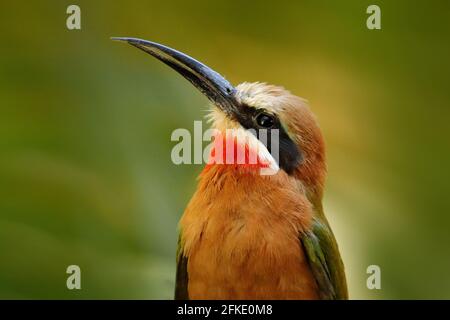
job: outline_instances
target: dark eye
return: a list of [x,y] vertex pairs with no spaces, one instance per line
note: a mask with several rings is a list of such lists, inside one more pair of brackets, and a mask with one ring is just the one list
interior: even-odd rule
[[261,113],[257,115],[256,120],[257,124],[261,127],[266,128],[270,128],[274,125],[275,121],[274,117],[273,116],[266,113]]

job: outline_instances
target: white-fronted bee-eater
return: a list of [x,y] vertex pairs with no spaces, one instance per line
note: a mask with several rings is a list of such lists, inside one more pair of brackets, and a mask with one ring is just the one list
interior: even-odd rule
[[[219,74],[200,62],[178,51],[157,43],[134,38],[113,38],[133,45],[168,65],[189,81],[212,102],[210,118],[214,129],[222,135],[223,143],[215,143],[211,155],[212,160],[207,163],[198,180],[197,188],[179,223],[180,229],[175,292],[175,299],[348,299],[344,268],[335,238],[323,211],[322,200],[326,172],[325,149],[323,136],[315,118],[304,100],[277,86],[260,83],[243,83],[234,87]],[[228,157],[230,138],[233,152],[243,150],[246,158],[240,162],[218,161],[217,153]],[[270,137],[272,132],[277,132],[277,157],[273,156],[270,143],[257,134],[265,129]],[[273,174],[260,174],[263,168],[273,168]],[[250,164],[245,161],[251,154],[258,160]],[[243,135],[248,139],[236,139]]]

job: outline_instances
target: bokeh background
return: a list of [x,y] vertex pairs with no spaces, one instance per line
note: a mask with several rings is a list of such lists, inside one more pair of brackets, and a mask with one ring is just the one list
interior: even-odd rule
[[[0,298],[59,298],[64,299],[119,298],[158,299],[173,298],[177,222],[194,190],[196,176],[202,170],[200,165],[175,165],[170,161],[171,133],[176,128],[193,128],[193,121],[203,119],[208,101],[181,77],[158,61],[130,46],[108,40],[110,36],[133,36],[160,42],[188,53],[219,71],[235,84],[245,81],[262,81],[282,85],[308,100],[319,119],[327,141],[329,172],[325,200],[325,209],[338,239],[347,270],[351,299],[450,298],[450,210],[449,193],[450,170],[449,89],[450,59],[450,6],[448,1],[312,1],[107,1],[1,1],[0,10]],[[66,9],[71,3],[81,6],[82,30],[66,30]],[[82,272],[81,291],[66,289],[66,267],[71,264],[80,265]],[[368,290],[366,286],[366,267],[379,264],[382,274],[382,290]],[[382,12],[382,30],[368,30],[366,9],[369,4],[379,4]]]

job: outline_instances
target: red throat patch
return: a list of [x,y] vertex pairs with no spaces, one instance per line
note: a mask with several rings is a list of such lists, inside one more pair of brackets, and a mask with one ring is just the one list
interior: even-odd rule
[[214,136],[214,140],[208,160],[204,170],[208,170],[215,165],[221,165],[227,167],[231,167],[249,172],[258,171],[262,168],[269,168],[270,164],[267,160],[261,158],[258,153],[258,145],[251,145],[247,139],[243,139],[243,142],[234,135],[230,133],[224,134],[221,133]]

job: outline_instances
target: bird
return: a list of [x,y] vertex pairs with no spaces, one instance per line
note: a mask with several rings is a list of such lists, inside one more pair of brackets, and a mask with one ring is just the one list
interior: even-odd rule
[[[125,42],[144,51],[172,68],[191,83],[211,101],[209,118],[212,127],[222,136],[222,142],[214,143],[210,155],[212,160],[207,162],[199,176],[196,189],[179,222],[178,248],[176,253],[175,300],[215,299],[228,300],[348,300],[348,292],[344,267],[336,239],[324,213],[322,202],[327,169],[324,138],[315,116],[305,100],[291,93],[282,87],[260,82],[246,82],[234,86],[214,70],[184,53],[158,43],[136,38],[114,36],[113,40]],[[250,164],[221,161],[215,154],[230,152],[222,145],[231,140],[237,150],[244,150],[247,159],[250,153],[257,155],[257,162]],[[265,130],[278,133],[278,157],[273,156],[269,143],[262,141],[254,131]],[[261,169],[273,169],[271,174],[261,174]],[[249,141],[257,142],[257,148],[250,146]],[[235,139],[243,134],[248,140]],[[229,134],[228,130],[234,130],[235,135]]]

